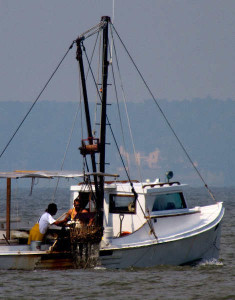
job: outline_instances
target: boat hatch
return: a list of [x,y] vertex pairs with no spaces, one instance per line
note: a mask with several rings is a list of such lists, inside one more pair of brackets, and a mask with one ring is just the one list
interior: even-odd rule
[[152,209],[153,212],[156,211],[170,210],[177,209],[182,209],[187,207],[186,204],[184,197],[182,192],[178,192],[176,193],[172,193],[162,194],[156,195],[154,201]]
[[114,213],[121,214],[119,213],[132,214],[136,214],[136,203],[134,195],[110,194],[109,197],[109,211],[110,213]]

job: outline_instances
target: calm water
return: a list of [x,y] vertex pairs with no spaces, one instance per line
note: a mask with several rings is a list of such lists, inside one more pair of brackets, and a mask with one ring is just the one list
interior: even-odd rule
[[[186,266],[180,267],[163,266],[145,269],[137,269],[119,270],[111,271],[103,269],[54,271],[0,271],[0,299],[44,299],[48,298],[53,299],[119,299],[235,299],[235,229],[234,225],[235,215],[235,188],[217,188],[213,190],[217,200],[223,201],[226,211],[223,223],[221,242],[221,253],[219,261],[205,262],[193,267]],[[28,197],[28,190],[24,191],[20,190],[16,194],[13,200],[12,209],[16,215],[24,213],[26,220],[28,224],[33,223],[48,204],[48,197],[44,195],[52,192],[50,190],[39,190],[33,193],[33,197]],[[206,204],[208,201],[207,195],[201,188],[188,189],[187,194],[192,196],[192,205],[197,205],[202,204],[201,197],[206,197]],[[60,190],[56,201],[60,209],[58,216],[69,207],[67,200],[69,196],[67,190]],[[0,207],[4,209],[3,199],[0,197]]]

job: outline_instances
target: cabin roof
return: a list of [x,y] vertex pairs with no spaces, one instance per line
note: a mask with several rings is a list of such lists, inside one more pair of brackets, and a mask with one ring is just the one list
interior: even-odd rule
[[[133,181],[133,186],[135,190],[138,194],[151,194],[165,192],[170,192],[179,191],[183,190],[181,189],[187,185],[185,184],[181,184],[178,182],[160,183],[162,182],[156,183],[149,183]],[[127,181],[107,181],[109,182],[105,182],[104,190],[107,192],[111,192],[111,194],[113,190],[116,193],[133,193],[132,188],[129,182]],[[91,189],[85,183],[81,183],[78,185],[74,185],[70,187],[71,192],[72,191],[81,191],[81,190],[85,191],[85,190],[89,191]],[[84,185],[86,185],[86,187],[84,190]],[[93,187],[94,189],[94,184]]]
[[[15,170],[17,171],[7,172],[0,172],[0,178],[10,178],[14,179],[23,178],[48,178],[48,179],[61,177],[59,178],[75,178],[84,177],[83,173],[79,171],[47,171],[41,170],[43,171],[27,170]],[[87,176],[90,175],[104,176],[111,177],[118,177],[118,175],[116,174],[101,173],[97,172],[98,173],[86,173]]]

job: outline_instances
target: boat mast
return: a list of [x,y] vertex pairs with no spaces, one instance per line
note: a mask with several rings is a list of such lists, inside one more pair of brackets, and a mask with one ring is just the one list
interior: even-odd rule
[[105,153],[106,133],[106,117],[107,97],[107,89],[108,69],[109,62],[108,59],[108,22],[110,22],[110,17],[102,17],[101,21],[106,21],[106,25],[103,29],[103,48],[102,69],[102,95],[101,112],[101,116],[100,137],[100,172],[105,172]]
[[[76,40],[77,48],[77,52],[76,59],[78,60],[80,69],[81,79],[83,93],[84,105],[85,112],[86,118],[87,129],[88,137],[88,141],[90,145],[93,145],[93,140],[92,129],[91,125],[89,109],[87,92],[85,76],[84,69],[82,54],[81,44],[83,39],[80,39],[80,38]],[[96,166],[95,153],[91,151],[89,154],[91,155],[92,167],[94,174],[96,171]],[[94,179],[96,191],[98,190],[98,186],[97,177],[98,176],[94,175]]]
[[[99,141],[93,137],[92,132],[89,109],[85,77],[83,61],[82,54],[82,47],[83,37],[76,39],[77,47],[77,59],[79,63],[80,69],[82,87],[83,91],[84,105],[86,120],[87,127],[88,139],[82,141],[81,154],[85,156],[89,153],[91,155],[92,167],[94,174],[96,171],[96,166],[95,153],[99,153],[99,173],[105,173],[105,156],[106,134],[106,117],[107,95],[108,66],[109,65],[108,56],[108,23],[111,22],[110,17],[104,15],[101,19],[103,34],[103,44],[102,67],[102,85],[100,97],[101,101],[101,109],[100,132],[100,136]],[[96,195],[97,217],[97,224],[103,227],[103,211],[104,189],[104,178],[103,174],[99,175],[94,175],[94,179]],[[85,142],[90,143],[86,146]]]
[[[108,26],[110,21],[110,17],[106,16],[101,17],[101,22],[104,22],[103,33],[103,45],[102,68],[102,78],[101,101],[101,112],[100,135],[100,150],[99,165],[99,169],[101,173],[105,173],[105,156],[106,134],[106,118],[107,96],[107,91],[108,69],[109,64],[108,57]],[[103,226],[103,210],[104,188],[104,177],[99,175],[99,187],[97,201],[97,208],[100,213],[98,223]]]

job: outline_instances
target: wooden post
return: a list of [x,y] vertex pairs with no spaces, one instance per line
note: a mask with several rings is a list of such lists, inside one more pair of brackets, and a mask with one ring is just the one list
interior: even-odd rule
[[6,236],[7,240],[10,240],[10,218],[11,202],[11,178],[7,178],[7,190],[6,207]]

